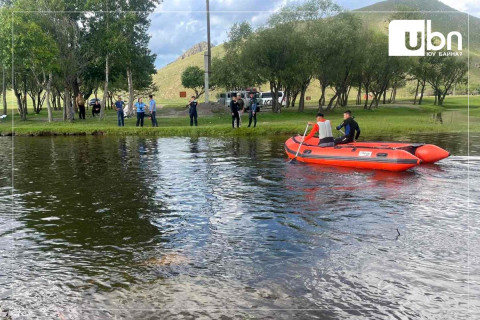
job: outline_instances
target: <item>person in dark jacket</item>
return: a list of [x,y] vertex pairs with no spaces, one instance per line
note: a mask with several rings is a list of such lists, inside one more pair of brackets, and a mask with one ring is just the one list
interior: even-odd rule
[[255,128],[257,123],[257,119],[256,115],[258,110],[258,105],[257,100],[254,93],[250,93],[249,110],[249,122],[248,127],[250,127],[252,122],[252,118],[254,121],[254,126]]
[[197,106],[198,104],[194,96],[191,96],[189,103],[187,106],[189,109],[190,122],[190,126],[193,126],[194,123],[196,127],[197,126],[198,126],[197,120],[198,116],[197,111]]
[[119,127],[123,127],[124,125],[124,113],[123,109],[125,104],[120,95],[118,98],[116,102],[115,101],[115,106],[117,113],[117,122]]
[[351,111],[349,110],[344,112],[344,120],[340,125],[335,128],[338,130],[342,130],[340,129],[345,128],[345,131],[343,136],[339,138],[335,139],[335,145],[351,143],[356,141],[360,135],[360,128],[358,124],[353,118],[351,115]]
[[96,100],[94,105],[92,107],[92,117],[95,117],[95,114],[100,114],[101,106],[99,102],[99,100]]
[[235,128],[234,124],[236,120],[237,125],[237,128],[239,128],[239,121],[238,104],[236,96],[233,96],[231,101],[230,103],[230,107],[232,118],[232,128]]

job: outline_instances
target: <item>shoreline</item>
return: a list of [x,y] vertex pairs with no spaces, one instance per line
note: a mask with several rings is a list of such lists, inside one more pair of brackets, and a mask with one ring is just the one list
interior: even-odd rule
[[[69,127],[47,129],[43,128],[17,128],[0,132],[0,137],[37,137],[60,136],[128,136],[151,137],[223,137],[236,136],[251,137],[274,136],[283,136],[301,134],[305,127],[296,126],[278,127],[266,126],[262,128],[249,128],[243,127],[234,129],[229,128],[210,127],[206,126],[193,128],[187,127],[141,128],[103,128],[97,129],[67,128]],[[361,137],[390,136],[429,133],[452,133],[452,134],[480,132],[479,128],[470,128],[470,131],[459,128],[447,128],[428,126],[420,128],[398,127],[387,130],[384,127],[380,128],[370,128],[365,125],[362,129]],[[340,136],[340,133],[334,132],[334,136]]]

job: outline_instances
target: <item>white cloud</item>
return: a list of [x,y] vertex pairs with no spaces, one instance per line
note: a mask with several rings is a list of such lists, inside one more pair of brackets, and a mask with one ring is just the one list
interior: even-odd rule
[[443,3],[455,9],[460,11],[470,13],[468,14],[478,13],[480,10],[480,1],[478,0],[441,0]]
[[[156,67],[159,68],[174,60],[185,51],[197,43],[206,41],[206,24],[205,1],[193,0],[165,0],[154,12],[151,16],[151,26],[149,31],[151,36],[150,47],[153,52],[157,54]],[[210,8],[211,38],[213,43],[218,44],[222,43],[226,40],[228,31],[234,23],[248,21],[255,27],[264,24],[270,14],[278,9],[286,1],[282,0],[257,1],[259,0],[242,0],[240,5],[238,1],[228,0],[210,0]]]

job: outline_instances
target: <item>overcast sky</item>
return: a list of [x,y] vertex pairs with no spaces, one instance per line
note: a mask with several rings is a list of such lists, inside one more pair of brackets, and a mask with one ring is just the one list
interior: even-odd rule
[[[206,23],[205,0],[164,0],[152,15],[152,21],[150,29],[151,38],[150,47],[153,52],[157,54],[156,67],[160,68],[171,62],[195,44],[206,40]],[[228,29],[236,22],[249,21],[255,28],[265,23],[269,15],[292,0],[210,0],[211,20],[211,38],[213,44],[220,44],[226,40]],[[444,3],[455,9],[480,17],[480,0],[440,0]],[[346,9],[352,10],[378,2],[377,0],[337,0],[337,3]]]

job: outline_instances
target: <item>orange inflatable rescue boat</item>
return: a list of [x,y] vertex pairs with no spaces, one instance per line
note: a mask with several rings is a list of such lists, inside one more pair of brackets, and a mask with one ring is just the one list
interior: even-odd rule
[[[301,162],[326,165],[342,166],[369,169],[375,169],[393,171],[403,171],[419,165],[421,163],[433,163],[449,156],[449,152],[437,146],[429,144],[420,144],[389,142],[358,142],[333,146],[335,147],[318,147],[318,138],[312,138],[308,140],[309,143],[302,143],[296,160]],[[285,150],[289,158],[294,159],[296,154],[302,140],[302,136],[294,136],[285,142]]]

